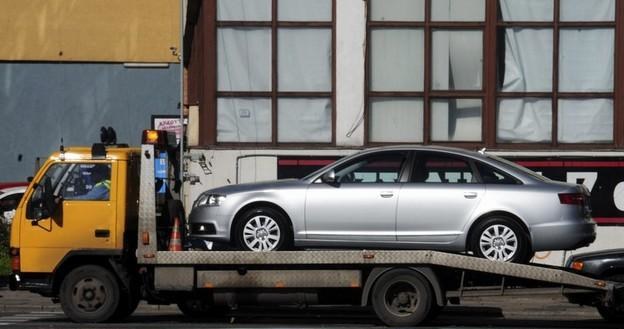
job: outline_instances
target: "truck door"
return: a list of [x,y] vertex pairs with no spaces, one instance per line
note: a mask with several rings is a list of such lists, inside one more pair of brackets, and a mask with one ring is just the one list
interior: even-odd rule
[[[27,219],[21,225],[21,267],[23,272],[51,272],[63,257],[71,250],[90,249],[109,249],[115,247],[116,203],[115,183],[117,176],[117,167],[115,162],[82,162],[78,163],[60,162],[51,164],[30,196],[27,205]],[[53,213],[40,216],[33,216],[34,203],[40,202],[47,178],[57,203],[56,209]],[[43,217],[37,221],[34,217]]]

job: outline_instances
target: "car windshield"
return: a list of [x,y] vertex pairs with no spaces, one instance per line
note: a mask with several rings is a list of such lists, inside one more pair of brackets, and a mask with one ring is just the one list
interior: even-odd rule
[[521,171],[526,174],[532,177],[542,181],[551,181],[550,179],[531,170],[506,159],[490,154],[485,154],[488,158],[505,165]]

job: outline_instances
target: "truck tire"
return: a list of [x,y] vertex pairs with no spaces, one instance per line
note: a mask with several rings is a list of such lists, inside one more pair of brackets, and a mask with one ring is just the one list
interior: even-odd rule
[[478,224],[471,235],[470,244],[473,254],[481,258],[506,262],[523,263],[528,263],[532,256],[531,251],[530,242],[521,226],[512,219],[505,216],[495,216],[486,219]]
[[122,292],[121,295],[120,301],[114,315],[113,315],[112,319],[117,320],[121,320],[131,315],[137,308],[139,304],[140,300],[140,293],[137,291],[132,291],[130,292]]
[[414,271],[406,269],[392,270],[382,275],[375,283],[373,287],[371,297],[373,309],[380,320],[385,324],[389,326],[415,326],[425,320],[428,316],[434,301],[432,290],[427,279],[420,274]]
[[239,249],[250,251],[262,251],[287,250],[292,243],[292,235],[287,224],[287,220],[280,212],[268,207],[261,207],[247,211],[235,225],[235,241]]
[[[618,305],[606,306],[600,305],[596,307],[599,313],[606,321],[616,323],[624,323],[624,304],[620,304]],[[618,274],[609,276],[604,280],[620,282],[624,282],[624,274]]]
[[91,323],[104,322],[112,319],[118,309],[120,298],[120,290],[118,282],[113,273],[103,267],[95,265],[85,265],[74,269],[66,276],[61,285],[59,295],[61,306],[64,312],[72,321],[82,323]]

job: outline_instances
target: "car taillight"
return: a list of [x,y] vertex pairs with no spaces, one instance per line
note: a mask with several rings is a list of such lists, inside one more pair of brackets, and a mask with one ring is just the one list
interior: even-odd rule
[[559,194],[558,194],[560,201],[561,204],[578,205],[583,205],[584,203],[584,195],[580,193],[561,193]]
[[11,263],[11,268],[13,272],[19,272],[20,270],[20,260],[19,249],[17,248],[12,248],[10,249]]

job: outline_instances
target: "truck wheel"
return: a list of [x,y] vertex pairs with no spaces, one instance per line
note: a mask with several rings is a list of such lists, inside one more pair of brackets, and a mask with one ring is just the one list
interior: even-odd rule
[[287,221],[281,213],[271,208],[263,207],[250,210],[243,215],[241,220],[237,221],[235,231],[235,240],[239,248],[243,250],[254,251],[261,251],[284,250],[288,249],[292,241],[291,233],[287,225]]
[[122,292],[120,300],[116,311],[112,318],[116,320],[121,320],[131,315],[137,308],[140,301],[140,296],[138,291],[134,291],[130,292]]
[[[606,307],[608,306],[598,305],[597,309],[600,315],[606,320],[610,322],[619,323],[624,322],[624,304],[619,304]],[[624,282],[624,274],[619,274],[615,275],[607,276],[606,280],[611,281]]]
[[470,245],[474,255],[483,258],[499,261],[521,263],[527,263],[532,256],[530,250],[529,241],[523,229],[513,220],[507,217],[501,216],[488,218],[477,225],[470,239]]
[[91,265],[85,265],[77,268],[73,270],[66,276],[61,285],[59,295],[62,308],[65,314],[72,320],[76,322],[87,323],[104,322],[110,320],[115,314],[118,308],[120,297],[120,289],[116,278],[111,272],[101,266]]
[[379,319],[385,324],[389,326],[414,326],[426,319],[431,309],[433,302],[432,292],[428,281],[421,275],[415,271],[404,269],[393,270],[382,275],[373,286],[371,298],[373,308]]

